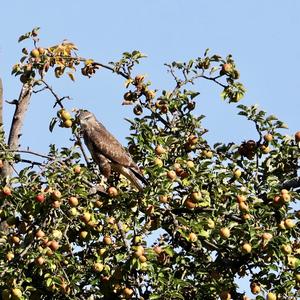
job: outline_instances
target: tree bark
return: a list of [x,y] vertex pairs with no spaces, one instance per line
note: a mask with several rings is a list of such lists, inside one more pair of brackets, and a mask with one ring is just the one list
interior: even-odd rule
[[[30,101],[32,93],[32,84],[23,84],[19,97],[19,98],[16,102],[16,107],[15,112],[13,117],[8,140],[8,146],[10,150],[17,150],[19,147],[19,141],[21,136],[21,132],[26,112],[28,108]],[[7,178],[11,176],[13,171],[12,167],[8,162],[4,162],[4,166],[1,171],[1,177]]]

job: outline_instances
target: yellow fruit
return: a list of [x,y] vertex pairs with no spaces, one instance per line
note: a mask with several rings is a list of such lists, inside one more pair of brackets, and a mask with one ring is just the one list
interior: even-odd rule
[[72,120],[66,120],[63,122],[63,126],[66,128],[68,128],[72,127],[72,123],[73,125]]
[[127,287],[123,290],[123,294],[126,299],[127,299],[131,298],[133,294],[133,290]]
[[14,256],[13,252],[9,252],[6,254],[6,258],[8,262],[9,261],[13,260]]
[[36,58],[40,56],[40,53],[38,49],[33,49],[30,53],[31,57]]
[[240,178],[242,174],[242,171],[239,169],[235,169],[237,170],[234,170],[233,174],[236,179]]
[[209,159],[213,157],[213,152],[209,150],[203,150],[202,153],[203,156]]
[[108,245],[112,244],[112,240],[109,236],[105,236],[103,239],[103,243],[106,245]]
[[59,112],[60,117],[64,120],[64,121],[69,120],[72,118],[70,113],[66,110],[65,109],[61,109]]
[[51,198],[56,201],[60,200],[61,196],[61,192],[58,190],[54,190],[51,194]]
[[237,195],[237,199],[236,197],[238,203],[245,202],[247,199],[245,195]]
[[264,154],[268,154],[271,150],[269,146],[262,145],[261,148],[262,153]]
[[168,201],[168,196],[166,195],[160,195],[159,198],[159,202],[163,203],[167,203]]
[[167,152],[166,149],[162,148],[164,147],[160,145],[157,145],[155,149],[156,156],[157,155],[161,155],[166,153]]
[[171,170],[167,172],[167,177],[171,180],[173,181],[174,180],[177,178],[176,172],[172,170]]
[[283,245],[282,244],[281,249],[284,254],[291,254],[292,252],[292,247],[290,245],[286,244],[287,245]]
[[157,167],[162,167],[163,165],[163,161],[159,158],[155,158],[154,161],[154,165],[159,166]]
[[196,166],[195,165],[193,161],[187,161],[186,165],[187,165],[188,168],[192,169]]
[[266,141],[267,143],[272,141],[273,139],[273,138],[272,134],[269,133],[265,135],[264,136],[265,143]]
[[69,205],[73,207],[78,206],[79,202],[77,198],[72,196],[68,199],[68,201]]
[[247,243],[246,243],[242,245],[242,252],[246,254],[247,254],[251,253],[252,249],[252,248],[251,244]]
[[11,292],[12,298],[13,299],[17,299],[15,300],[20,299],[22,298],[22,291],[18,288],[13,288]]
[[239,209],[244,212],[249,212],[249,207],[247,203],[245,202],[241,202],[237,205],[239,205]]
[[267,295],[267,300],[276,300],[277,298],[276,294],[271,292],[270,291]]
[[195,202],[200,201],[202,199],[202,195],[200,191],[194,191],[193,193],[192,191],[191,197]]
[[198,241],[196,240],[198,239],[196,234],[192,232],[191,232],[188,237],[189,240],[194,243],[194,242]]
[[104,265],[101,263],[94,263],[93,267],[94,271],[98,272],[102,272],[104,268]]
[[226,239],[230,237],[230,229],[226,227],[224,227],[220,229],[220,234],[223,239]]
[[142,256],[139,256],[139,260],[141,263],[145,263],[147,260],[147,259],[144,255],[140,255]]
[[194,135],[192,135],[188,137],[188,143],[191,145],[196,145],[198,142],[198,138]]
[[290,229],[294,227],[295,225],[295,224],[292,219],[286,219],[284,222],[285,227],[288,229]]

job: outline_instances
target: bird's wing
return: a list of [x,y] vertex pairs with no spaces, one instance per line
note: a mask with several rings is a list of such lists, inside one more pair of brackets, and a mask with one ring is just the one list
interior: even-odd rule
[[90,145],[88,148],[92,147],[94,152],[95,151],[99,152],[103,155],[108,159],[123,166],[127,167],[138,168],[136,164],[133,161],[131,157],[123,147],[116,139],[113,135],[109,133],[106,129],[101,123],[98,122],[83,132],[85,142],[87,140]]

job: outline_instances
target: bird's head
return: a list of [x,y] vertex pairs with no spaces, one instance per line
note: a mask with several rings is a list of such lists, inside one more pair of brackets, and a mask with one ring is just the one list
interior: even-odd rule
[[94,114],[86,110],[80,109],[76,111],[76,119],[78,123],[79,123],[81,127],[87,126],[90,122],[95,120],[95,118]]

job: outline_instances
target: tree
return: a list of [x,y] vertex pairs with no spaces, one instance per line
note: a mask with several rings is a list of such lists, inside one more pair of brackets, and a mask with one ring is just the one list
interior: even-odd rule
[[[41,48],[37,28],[20,37],[19,41],[27,39],[34,41],[31,52],[24,47],[21,61],[13,67],[12,73],[20,78],[23,86],[18,100],[14,102],[16,109],[7,143],[2,129],[1,136],[1,166],[2,180],[1,189],[0,288],[4,299],[251,299],[239,291],[235,278],[248,276],[250,289],[257,299],[296,299],[299,294],[300,271],[299,216],[295,204],[299,197],[300,180],[297,176],[299,152],[300,131],[292,138],[282,133],[286,125],[275,117],[254,106],[238,105],[240,114],[255,124],[258,135],[251,140],[236,143],[210,145],[205,138],[206,129],[202,125],[203,116],[194,114],[198,93],[187,88],[197,80],[209,80],[221,88],[223,100],[234,104],[241,100],[245,92],[243,85],[238,82],[239,74],[231,54],[225,58],[205,52],[203,56],[184,63],[174,62],[165,65],[176,83],[173,90],[160,92],[151,88],[151,83],[142,75],[133,75],[134,68],[145,56],[138,51],[125,52],[119,61],[105,64],[78,56],[76,45],[66,41],[49,48]],[[131,132],[127,149],[141,168],[149,183],[142,192],[137,191],[124,177],[114,174],[106,182],[88,156],[80,138],[80,131],[75,115],[64,108],[64,101],[47,82],[46,78],[52,69],[58,78],[66,74],[74,81],[74,73],[79,67],[83,76],[90,77],[99,69],[106,69],[126,79],[126,90],[123,104],[132,105],[136,118],[129,120]],[[57,116],[50,121],[50,132],[56,124],[69,129],[75,147],[65,148],[51,144],[48,155],[20,149],[18,145],[25,113],[32,95],[48,90],[53,96]],[[24,152],[32,155],[32,161],[22,158]],[[149,244],[149,236],[156,241]]]

